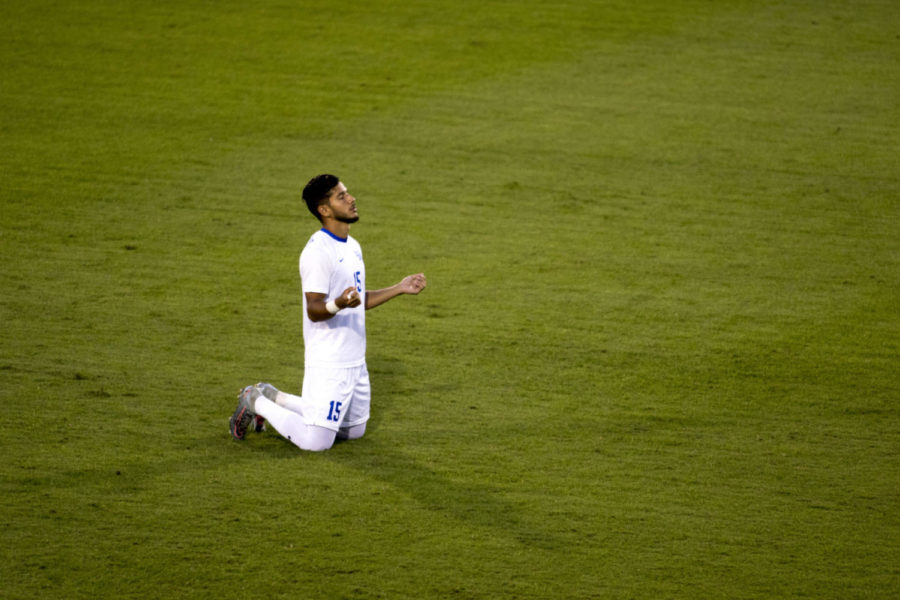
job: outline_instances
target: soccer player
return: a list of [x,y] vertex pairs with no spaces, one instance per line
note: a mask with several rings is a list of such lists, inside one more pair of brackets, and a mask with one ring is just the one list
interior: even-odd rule
[[303,333],[305,348],[305,367],[301,397],[286,393],[265,382],[245,387],[239,394],[238,406],[230,420],[230,432],[235,439],[243,440],[252,422],[256,431],[263,430],[265,420],[283,436],[302,449],[316,451],[328,450],[337,439],[357,439],[363,436],[370,413],[370,385],[366,362],[365,312],[403,294],[419,294],[426,286],[426,277],[421,273],[407,276],[391,287],[375,290],[366,289],[366,273],[360,244],[349,235],[350,225],[359,219],[356,200],[336,176],[324,173],[311,179],[303,190],[302,196],[312,214],[320,221],[322,228],[313,234],[301,254],[299,264],[303,295]]

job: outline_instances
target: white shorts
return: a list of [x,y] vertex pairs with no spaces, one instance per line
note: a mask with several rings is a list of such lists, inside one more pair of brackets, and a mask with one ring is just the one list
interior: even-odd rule
[[366,365],[350,368],[306,367],[302,386],[303,415],[307,424],[323,427],[336,431],[365,423],[369,420],[371,394],[369,376]]

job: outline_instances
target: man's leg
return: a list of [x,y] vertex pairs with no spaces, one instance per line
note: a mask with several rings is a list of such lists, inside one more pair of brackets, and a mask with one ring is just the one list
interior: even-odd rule
[[301,414],[278,404],[265,397],[258,397],[255,404],[255,413],[263,417],[284,437],[303,450],[314,451],[322,451],[331,448],[334,443],[337,432],[327,428],[307,424]]
[[[299,414],[304,417],[303,403],[301,397],[284,392],[276,388],[271,383],[261,382],[256,384],[256,388],[261,392],[263,396],[281,406]],[[256,415],[256,432],[265,431],[265,420],[262,416]]]
[[350,427],[342,427],[337,434],[337,438],[341,440],[353,440],[361,438],[365,434],[366,426],[366,422],[361,424]]
[[260,382],[256,386],[265,397],[279,405],[302,415],[304,415],[302,398],[298,396],[282,391],[276,388],[270,383]]
[[365,434],[366,426],[370,413],[371,390],[369,377],[366,364],[354,369],[352,374],[353,380],[353,395],[338,434],[338,439],[345,440],[353,440],[361,438]]

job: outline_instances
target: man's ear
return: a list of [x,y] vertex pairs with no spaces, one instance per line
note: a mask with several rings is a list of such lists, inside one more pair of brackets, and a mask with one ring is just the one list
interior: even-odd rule
[[317,209],[321,217],[332,217],[333,213],[331,208],[328,202],[317,205]]

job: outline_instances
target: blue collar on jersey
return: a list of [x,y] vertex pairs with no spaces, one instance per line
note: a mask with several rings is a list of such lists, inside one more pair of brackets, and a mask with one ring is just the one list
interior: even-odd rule
[[347,242],[347,238],[342,238],[336,235],[325,228],[324,227],[320,230],[325,233],[335,240],[342,243],[346,243]]

